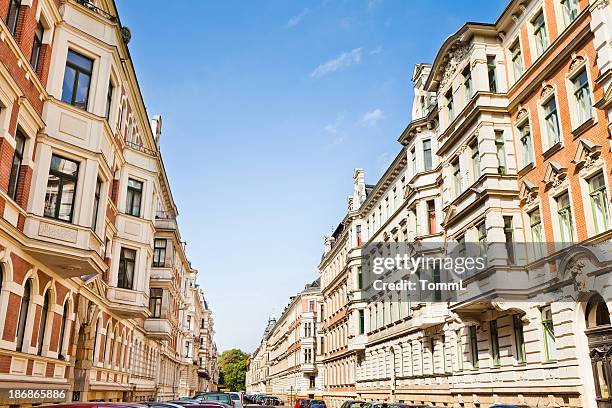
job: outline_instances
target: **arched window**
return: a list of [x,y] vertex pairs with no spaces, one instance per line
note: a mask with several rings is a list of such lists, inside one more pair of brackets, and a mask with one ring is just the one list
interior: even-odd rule
[[44,344],[46,327],[49,310],[49,291],[47,290],[44,295],[44,300],[41,315],[39,327],[38,338],[38,345],[37,354],[42,355],[43,346]]
[[28,312],[30,304],[31,292],[31,279],[28,279],[24,287],[24,292],[21,301],[17,330],[16,339],[16,351],[22,351],[23,347],[26,324],[28,316]]
[[587,329],[601,326],[610,325],[610,316],[609,311],[603,298],[598,294],[593,296],[592,296],[588,303],[585,314],[585,318],[587,323]]
[[66,326],[68,322],[67,318],[69,309],[68,308],[68,300],[66,300],[64,304],[62,316],[60,329],[60,333],[58,349],[58,356],[60,359],[64,359],[63,351],[64,339],[67,327]]

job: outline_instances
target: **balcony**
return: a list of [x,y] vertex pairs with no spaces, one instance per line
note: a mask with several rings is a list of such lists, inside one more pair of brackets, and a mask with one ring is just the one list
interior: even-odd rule
[[165,318],[147,318],[144,322],[144,328],[147,333],[147,337],[153,338],[159,340],[171,340],[172,336],[172,328],[169,320]]
[[305,373],[315,373],[316,371],[316,365],[313,363],[305,363],[301,364],[301,371]]
[[164,230],[173,231],[178,230],[178,224],[177,226],[176,216],[173,212],[165,211],[157,211],[155,218],[155,228],[158,230]]
[[29,214],[26,219],[24,227],[24,232],[27,237],[24,248],[28,253],[65,278],[99,274],[105,271],[107,267],[102,257],[104,251],[103,243],[90,228]]
[[114,287],[109,287],[107,294],[107,296],[110,302],[109,308],[115,313],[121,317],[130,318],[148,318],[150,315],[150,311],[148,307],[148,295],[144,293],[144,292]]

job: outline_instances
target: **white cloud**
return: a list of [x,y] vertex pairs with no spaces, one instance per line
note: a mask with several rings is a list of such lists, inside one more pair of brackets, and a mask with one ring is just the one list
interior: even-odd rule
[[378,108],[374,109],[374,110],[367,112],[362,116],[361,121],[366,124],[372,126],[376,125],[380,120],[384,119],[384,114],[382,110]]
[[346,137],[346,132],[342,128],[342,124],[344,120],[344,114],[342,113],[336,116],[335,120],[331,123],[326,124],[323,129],[326,132],[333,136],[333,139],[331,143],[332,146],[342,143]]
[[371,55],[376,55],[382,53],[383,49],[383,47],[381,46],[379,46],[373,49],[368,53]]
[[344,52],[337,57],[321,64],[314,69],[310,74],[310,77],[316,79],[322,77],[326,75],[334,72],[341,68],[349,67],[352,65],[360,63],[362,58],[362,48],[356,48],[348,52]]
[[286,28],[291,28],[296,26],[301,23],[302,20],[309,14],[310,14],[310,9],[306,8],[305,8],[297,15],[290,18],[286,24]]

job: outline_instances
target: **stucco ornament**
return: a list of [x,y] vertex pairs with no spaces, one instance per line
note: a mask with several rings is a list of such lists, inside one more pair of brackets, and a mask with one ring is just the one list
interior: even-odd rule
[[574,281],[574,285],[577,291],[582,292],[586,291],[587,279],[588,279],[584,270],[587,264],[586,259],[582,258],[571,260],[568,266],[567,274],[566,276],[570,277]]
[[464,61],[468,54],[469,50],[469,44],[465,44],[459,42],[456,48],[449,52],[447,61],[446,66],[442,75],[442,78],[440,84],[443,88],[446,84],[452,77],[457,70],[458,66]]

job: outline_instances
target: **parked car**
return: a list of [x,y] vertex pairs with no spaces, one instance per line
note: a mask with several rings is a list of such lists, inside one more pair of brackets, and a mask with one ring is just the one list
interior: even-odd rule
[[222,392],[208,392],[206,393],[198,394],[193,398],[199,401],[211,401],[220,402],[228,405],[232,407],[232,408],[236,408],[234,402],[231,397],[230,394]]
[[241,398],[241,394],[237,392],[229,392],[230,397],[234,403],[235,408],[243,408],[243,403]]
[[255,403],[261,405],[261,402],[263,398],[267,398],[265,397],[267,396],[259,394],[261,395],[257,395],[255,399]]
[[[45,408],[57,408],[55,407],[64,408],[143,408],[143,405],[136,403],[112,402],[80,402],[78,403],[55,404],[43,406]],[[42,406],[39,408],[43,408]]]
[[521,404],[522,405],[510,404],[498,404],[494,405],[490,408],[533,408],[532,406]]
[[341,408],[362,408],[366,403],[365,401],[351,400],[346,400],[341,406]]
[[271,406],[281,405],[283,404],[279,397],[272,396],[266,396],[260,399],[260,405]]
[[303,398],[299,398],[295,400],[294,408],[309,408],[310,402],[310,400],[308,399]]
[[186,404],[178,405],[182,408],[232,408],[232,406],[218,401],[191,400],[190,400],[185,403]]
[[156,402],[153,401],[149,402],[142,402],[138,404],[140,404],[150,408],[183,408],[183,405],[178,404],[171,402]]
[[320,400],[310,400],[310,408],[326,408],[326,405],[324,401]]

